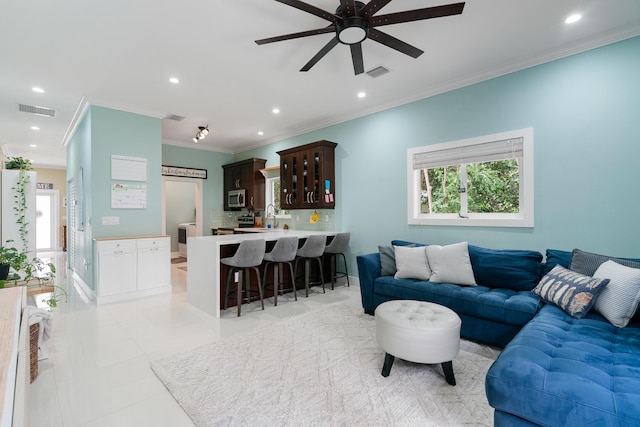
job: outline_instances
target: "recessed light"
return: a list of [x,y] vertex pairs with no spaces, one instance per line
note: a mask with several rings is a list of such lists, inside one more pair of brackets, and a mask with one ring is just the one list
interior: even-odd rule
[[281,111],[277,108],[275,108],[271,111],[275,114],[279,114],[280,112]]
[[173,84],[177,84],[179,83],[179,79],[175,77],[171,77],[169,80],[169,82]]
[[30,147],[33,148],[37,148],[37,145],[35,144],[30,144]]
[[263,131],[259,131],[258,134],[259,135],[261,136],[265,134],[264,133]]
[[41,129],[37,126],[31,126],[31,129],[34,130],[39,130]]
[[362,91],[357,94],[358,98],[364,98],[366,97],[366,93]]
[[45,92],[42,88],[38,87],[33,87],[32,90],[33,91],[37,93],[43,93]]
[[570,24],[574,23],[580,20],[583,17],[579,14],[573,14],[566,18],[565,23]]

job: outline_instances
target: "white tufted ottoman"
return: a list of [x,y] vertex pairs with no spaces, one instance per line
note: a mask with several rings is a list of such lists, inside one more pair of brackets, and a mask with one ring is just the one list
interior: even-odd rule
[[395,357],[412,362],[432,364],[441,363],[447,382],[452,385],[456,385],[452,366],[452,362],[459,352],[461,320],[457,314],[449,308],[433,303],[409,300],[386,301],[375,309],[376,333],[377,342],[380,348],[386,352],[382,375],[385,377],[389,375]]

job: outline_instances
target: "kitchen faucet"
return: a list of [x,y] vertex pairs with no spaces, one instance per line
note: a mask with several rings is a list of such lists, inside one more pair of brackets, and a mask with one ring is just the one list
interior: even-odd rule
[[[268,229],[269,227],[269,222],[271,219],[272,223],[272,228],[276,228],[277,226],[275,214],[275,206],[272,204],[268,204],[265,211],[267,224],[266,225]],[[269,212],[269,207],[273,208],[272,209],[272,213],[270,215]]]

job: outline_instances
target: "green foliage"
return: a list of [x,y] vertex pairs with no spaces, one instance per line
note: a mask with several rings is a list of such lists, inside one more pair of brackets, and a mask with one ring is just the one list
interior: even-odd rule
[[26,169],[20,169],[18,179],[15,185],[12,189],[14,192],[14,204],[13,208],[16,222],[18,226],[18,231],[22,245],[23,252],[27,250],[28,246],[28,226],[29,224],[26,219],[26,215],[28,207],[27,204],[27,192],[28,186],[31,182],[31,178]]
[[[422,212],[441,213],[457,213],[461,211],[460,191],[467,192],[467,212],[474,213],[519,213],[519,167],[517,159],[508,159],[499,161],[471,164],[466,165],[467,181],[467,189],[460,190],[460,172],[461,166],[453,166],[428,169],[426,176],[422,172],[421,179],[421,198]],[[429,203],[429,189],[427,183],[431,188],[431,203]]]
[[8,169],[18,169],[27,171],[31,170],[31,161],[27,159],[25,159],[21,157],[10,157],[12,158],[8,158],[7,162],[5,162],[5,167]]

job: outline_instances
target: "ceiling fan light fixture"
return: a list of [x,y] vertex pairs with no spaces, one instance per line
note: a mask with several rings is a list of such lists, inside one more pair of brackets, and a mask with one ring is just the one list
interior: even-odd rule
[[336,22],[336,32],[338,39],[342,44],[351,45],[360,43],[366,39],[368,35],[368,24],[367,20],[359,16],[350,16]]

